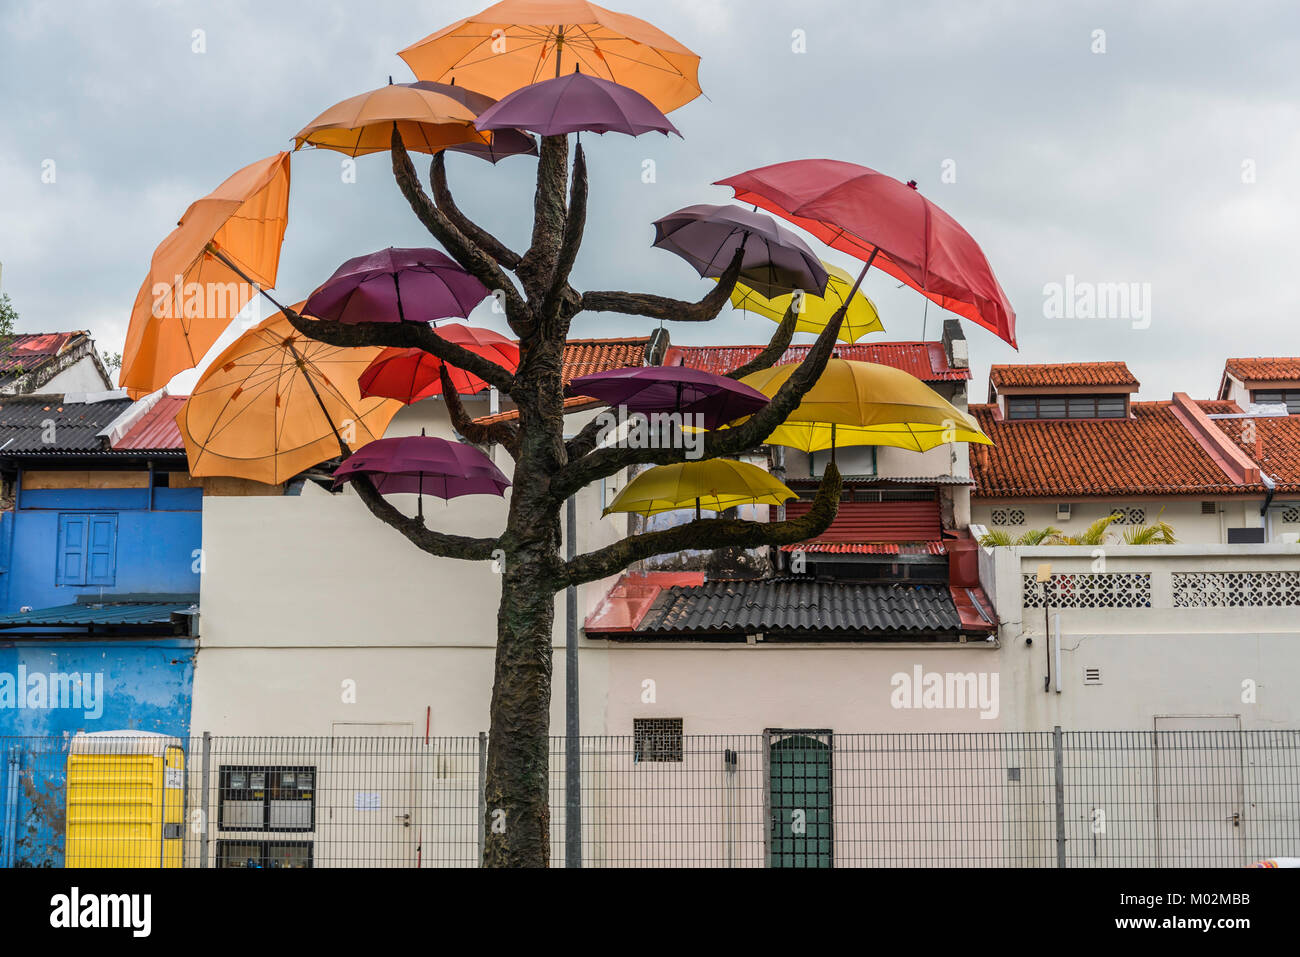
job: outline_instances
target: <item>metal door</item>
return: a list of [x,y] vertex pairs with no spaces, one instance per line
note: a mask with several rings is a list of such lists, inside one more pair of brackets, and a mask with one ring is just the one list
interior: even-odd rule
[[1244,864],[1242,845],[1243,777],[1239,716],[1156,716],[1154,753],[1157,829],[1157,865],[1171,867],[1232,867]]
[[833,866],[833,760],[832,735],[830,731],[801,731],[776,730],[768,732],[769,780],[769,866],[784,868],[827,868]]

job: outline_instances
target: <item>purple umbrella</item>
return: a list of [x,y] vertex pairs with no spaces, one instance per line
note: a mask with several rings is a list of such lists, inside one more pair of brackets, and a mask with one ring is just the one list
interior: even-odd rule
[[[447,500],[461,495],[480,494],[502,495],[511,482],[484,453],[472,446],[423,435],[383,438],[366,444],[346,459],[335,472],[335,488],[361,475],[369,476],[381,494],[409,493],[418,495],[429,494]],[[417,513],[422,515],[422,498]]]
[[[491,144],[469,143],[448,146],[446,150],[459,152],[485,159],[494,164],[505,158],[517,155],[539,155],[536,140],[523,129],[501,129],[494,132]],[[420,81],[402,85],[450,96],[479,116],[498,101],[491,97],[459,86],[428,81]]]
[[655,222],[656,238],[653,245],[679,255],[692,265],[702,277],[719,278],[724,272],[743,241],[745,250],[740,281],[769,299],[799,289],[819,296],[824,294],[828,275],[815,253],[793,232],[781,226],[769,216],[733,205],[700,204],[679,209]]
[[373,322],[427,322],[450,317],[467,317],[470,311],[490,293],[485,286],[443,253],[429,248],[406,249],[390,248],[346,261],[324,284],[314,291],[305,303],[303,312],[316,318],[350,323]]
[[597,77],[576,73],[531,84],[509,94],[478,116],[475,125],[480,131],[519,128],[547,136],[587,131],[601,134],[612,131],[634,136],[653,131],[681,135],[669,120],[645,97],[635,90]]
[[650,413],[670,413],[677,412],[702,415],[704,428],[712,429],[741,417],[751,415],[768,404],[769,398],[752,387],[721,375],[682,366],[621,368],[574,378],[566,389],[567,394],[590,396],[614,406],[623,406],[631,412]]

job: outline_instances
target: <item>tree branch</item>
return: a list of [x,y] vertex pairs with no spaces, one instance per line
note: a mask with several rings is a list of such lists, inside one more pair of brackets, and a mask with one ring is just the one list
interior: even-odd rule
[[518,334],[522,335],[521,328],[531,328],[532,312],[514,284],[491,256],[471,240],[445,216],[424,191],[410,157],[404,146],[398,129],[395,123],[391,139],[391,153],[394,176],[403,194],[418,218],[459,264],[478,279],[490,290],[499,290],[504,294],[507,319]]
[[587,215],[588,183],[584,151],[579,143],[576,148],[572,172],[568,210],[552,279],[543,304],[542,316],[552,316],[566,292],[571,294],[576,308],[580,299],[567,283],[581,245]]
[[728,373],[727,377],[738,380],[755,372],[767,369],[774,365],[788,349],[798,320],[798,313],[793,299],[767,347],[749,362]]
[[430,169],[430,181],[436,206],[453,225],[472,242],[479,247],[506,269],[514,270],[518,265],[521,257],[492,235],[465,216],[455,203],[448,188],[445,166],[445,152],[441,151],[434,155]]
[[[542,136],[538,162],[537,181],[534,203],[534,220],[530,247],[521,259],[516,272],[520,279],[530,302],[541,304],[545,300],[559,256],[566,222],[566,181],[568,170],[568,141],[566,136]],[[543,314],[536,317],[540,320],[546,318]]]
[[808,513],[797,519],[769,523],[722,519],[697,520],[674,528],[631,536],[596,551],[579,556],[564,564],[565,584],[576,585],[609,577],[634,563],[657,555],[678,552],[689,549],[708,549],[793,544],[805,541],[822,533],[830,526],[837,512],[842,488],[841,476],[833,462],[827,464],[815,501]]
[[303,317],[286,307],[283,312],[295,329],[311,339],[339,347],[360,347],[375,346],[419,348],[442,360],[477,376],[508,395],[515,386],[514,376],[504,367],[439,336],[431,325],[421,322],[370,323],[347,323]]
[[[832,317],[804,359],[766,406],[740,425],[704,432],[702,455],[704,459],[737,454],[752,449],[761,444],[789,416],[820,377],[835,345],[847,306],[842,306]],[[579,459],[571,459],[552,481],[552,494],[562,500],[588,484],[635,464],[669,464],[687,461],[687,449],[683,441],[667,448],[607,447],[593,450]]]
[[478,561],[490,559],[494,550],[499,549],[499,540],[453,535],[432,531],[419,519],[406,516],[384,498],[367,476],[362,475],[353,479],[350,483],[371,512],[384,523],[398,530],[409,540],[423,551],[439,557]]
[[580,311],[607,311],[646,316],[663,320],[700,322],[714,319],[729,299],[740,274],[744,251],[743,243],[737,250],[731,262],[720,278],[715,288],[702,299],[693,303],[650,294],[638,294],[616,291],[588,291],[581,296]]
[[445,401],[451,422],[456,431],[473,443],[478,444],[498,443],[502,445],[513,458],[517,459],[519,455],[519,433],[517,425],[503,421],[485,425],[477,423],[468,415],[447,369],[447,365],[443,364],[438,368]]

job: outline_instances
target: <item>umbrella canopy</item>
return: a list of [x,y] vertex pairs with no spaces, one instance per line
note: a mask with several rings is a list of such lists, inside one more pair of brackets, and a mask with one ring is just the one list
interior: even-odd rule
[[584,72],[637,90],[663,112],[669,112],[701,95],[698,79],[699,57],[673,38],[643,20],[579,0],[506,0],[438,31],[399,52],[420,80],[447,81],[453,77],[460,83],[498,98],[540,80],[568,73],[576,65]]
[[634,136],[649,132],[682,135],[653,103],[634,89],[581,73],[572,74],[531,84],[505,96],[496,104],[483,112],[476,121],[477,129],[486,131],[508,128],[521,128],[546,136],[588,131],[600,134],[618,132]]
[[318,318],[349,323],[374,322],[427,322],[454,316],[464,317],[489,294],[486,287],[442,252],[429,248],[389,248],[352,259],[342,264],[328,280],[314,291],[306,302],[307,314]]
[[381,494],[429,494],[446,500],[463,495],[478,494],[502,495],[512,483],[485,454],[475,447],[440,438],[421,435],[385,438],[368,443],[345,460],[335,472],[335,488],[362,475],[369,476]]
[[[239,337],[207,368],[177,417],[192,475],[238,477],[275,485],[339,454],[337,433],[355,445],[380,437],[402,404],[391,400],[360,397],[355,379],[378,352],[378,348],[338,348],[302,336],[280,312]],[[293,309],[301,314],[301,303]]]
[[917,192],[914,186],[856,164],[825,159],[786,162],[752,170],[716,182],[732,188],[737,200],[759,206],[805,228],[824,243],[880,267],[942,307],[979,324],[1015,347],[1015,314],[980,247],[952,217]]
[[721,277],[743,241],[745,250],[740,281],[767,296],[777,296],[800,289],[823,293],[827,282],[827,273],[822,263],[803,240],[768,216],[732,205],[700,204],[679,209],[655,222],[655,246],[677,254],[693,266],[702,277]]
[[[828,275],[825,293],[821,297],[808,292],[802,294],[801,305],[796,324],[796,331],[819,334],[848,298],[853,285],[853,277],[844,270],[823,261],[822,265]],[[854,343],[869,333],[885,331],[875,304],[859,290],[853,294],[837,338],[845,343]],[[732,306],[781,322],[794,299],[794,293],[788,293],[771,298],[742,283],[737,283],[730,298]]]
[[[190,205],[171,234],[155,249],[148,274],[135,300],[124,347],[119,382],[134,398],[158,390],[179,372],[195,367],[239,312],[257,292],[253,283],[265,288],[275,286],[281,246],[287,222],[291,154],[283,152],[240,169],[209,194]],[[217,257],[224,256],[236,269]]]
[[[539,155],[536,140],[527,131],[516,129],[503,129],[492,132],[490,143],[470,142],[446,146],[447,151],[461,152],[487,160],[494,165],[503,159],[516,155]],[[417,89],[438,93],[456,100],[469,109],[477,116],[496,103],[496,99],[454,84],[420,81],[404,85]]]
[[654,467],[637,476],[621,491],[603,513],[624,512],[646,515],[692,507],[720,512],[743,504],[766,504],[779,506],[798,495],[758,466],[728,459],[710,459]]
[[296,150],[308,145],[338,151],[353,157],[391,149],[392,126],[396,123],[406,149],[427,153],[435,153],[447,147],[464,143],[490,144],[491,136],[473,127],[477,112],[459,100],[441,92],[418,88],[411,85],[391,84],[353,97],[328,108],[294,136]]
[[752,387],[720,375],[683,366],[618,368],[575,378],[566,388],[566,394],[591,396],[614,406],[622,406],[635,413],[677,413],[701,415],[704,428],[710,429],[758,411],[771,400]]
[[[443,393],[439,369],[444,365],[442,360],[419,348],[385,348],[365,370],[357,381],[363,396],[379,396],[397,399],[405,404]],[[490,330],[458,324],[448,324],[435,329],[440,336],[496,363],[513,372],[518,368],[520,349],[516,342]],[[486,383],[480,378],[449,363],[447,369],[458,394],[471,396],[486,387]]]
[[[853,445],[880,445],[922,451],[950,442],[992,443],[971,415],[961,411],[914,376],[890,366],[831,358],[818,381],[804,396],[798,408],[765,440],[770,444],[788,446],[808,452]],[[773,397],[799,365],[785,364],[754,373],[740,380]]]

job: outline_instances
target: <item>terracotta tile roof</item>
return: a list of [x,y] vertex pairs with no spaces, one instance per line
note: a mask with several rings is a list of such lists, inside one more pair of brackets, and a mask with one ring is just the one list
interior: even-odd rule
[[176,418],[189,396],[163,396],[143,415],[130,428],[113,446],[115,450],[183,450],[184,446]]
[[[971,378],[970,368],[954,368],[949,365],[942,344],[937,342],[883,342],[871,344],[837,345],[834,356],[847,360],[870,362],[887,365],[900,369],[926,382],[961,381]],[[730,345],[726,346],[672,346],[667,351],[663,365],[682,365],[719,374],[726,374],[754,358],[766,346],[762,345]],[[776,364],[801,362],[811,347],[807,344],[791,345]]]
[[[1214,421],[1221,431],[1259,465],[1262,471],[1277,483],[1277,492],[1300,492],[1300,414],[1283,417],[1263,417],[1249,420],[1235,419]],[[1252,434],[1253,427],[1254,441],[1246,441]]]
[[[972,405],[971,410],[995,445],[971,447],[971,474],[976,483],[975,498],[1051,496],[1259,494],[1265,490],[1261,484],[1235,485],[1172,412],[1172,401],[1134,402],[1130,419],[1056,420],[1001,420],[994,405]],[[1207,415],[1238,411],[1232,402],[1201,401],[1196,403]]]
[[1094,386],[1130,386],[1135,389],[1140,385],[1123,361],[1046,364],[993,365],[990,369],[990,384],[996,388],[1067,387]]
[[1244,382],[1259,381],[1294,380],[1300,379],[1300,357],[1257,357],[1255,358],[1228,358],[1225,364],[1225,372]]
[[[632,338],[572,339],[566,343],[562,362],[562,383],[566,386],[576,377],[619,368],[638,367],[644,364],[646,351],[651,341],[649,337]],[[510,410],[493,416],[481,417],[473,420],[480,424],[490,424],[502,421],[512,421],[518,418],[517,410]],[[578,396],[566,399],[563,406],[568,411],[600,404],[587,397]]]

